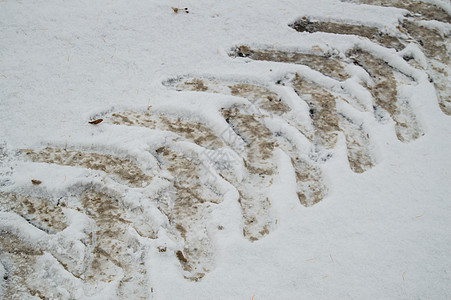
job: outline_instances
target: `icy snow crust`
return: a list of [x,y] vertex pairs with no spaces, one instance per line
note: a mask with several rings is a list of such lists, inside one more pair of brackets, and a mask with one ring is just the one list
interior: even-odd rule
[[348,299],[451,299],[450,168],[448,150],[451,146],[450,23],[451,5],[446,1],[361,0],[212,2],[106,1],[0,1],[0,297],[7,299]]

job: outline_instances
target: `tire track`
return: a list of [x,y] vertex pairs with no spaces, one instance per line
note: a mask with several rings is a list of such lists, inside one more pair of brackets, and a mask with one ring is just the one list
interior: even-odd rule
[[[177,246],[170,251],[179,262],[181,272],[186,279],[197,282],[215,267],[215,252],[213,240],[207,226],[209,215],[223,200],[225,193],[217,179],[224,179],[236,188],[243,222],[243,236],[251,242],[261,239],[273,230],[274,219],[268,194],[277,174],[274,152],[278,147],[288,156],[292,164],[297,196],[301,205],[309,208],[324,199],[328,192],[321,166],[332,154],[339,138],[343,134],[350,169],[356,173],[363,173],[376,165],[372,150],[372,140],[360,118],[342,108],[341,101],[354,104],[353,95],[345,94],[345,82],[353,79],[348,67],[354,65],[365,71],[369,80],[358,81],[373,99],[373,113],[383,110],[392,118],[397,139],[406,143],[422,137],[423,133],[409,102],[398,94],[398,77],[406,75],[375,53],[357,46],[343,53],[302,53],[241,45],[232,49],[229,57],[306,66],[335,83],[334,88],[290,70],[274,84],[292,89],[306,108],[307,121],[295,114],[286,100],[278,94],[273,82],[261,82],[226,80],[223,75],[204,76],[181,76],[162,82],[168,89],[228,95],[248,100],[218,109],[226,130],[220,133],[204,121],[202,113],[188,117],[178,113],[124,111],[104,115],[105,123],[110,125],[140,127],[166,132],[167,138],[163,145],[151,145],[146,151],[156,159],[158,170],[151,175],[140,167],[140,162],[131,155],[126,158],[106,153],[49,147],[34,151],[26,151],[25,157],[33,162],[87,169],[102,176],[100,182],[82,183],[77,190],[56,203],[50,199],[26,195],[26,188],[20,193],[0,192],[0,213],[15,215],[23,223],[15,229],[0,227],[0,261],[6,272],[3,281],[3,297],[7,299],[21,299],[33,296],[41,298],[77,298],[72,290],[76,283],[86,285],[87,296],[111,287],[120,299],[148,299],[153,295],[146,262],[150,253],[144,240],[158,239],[159,228],[164,228]],[[391,48],[417,68],[422,68],[418,58],[403,49],[414,44],[424,53],[431,82],[435,85],[441,110],[451,116],[451,88],[449,84],[449,35],[436,22],[451,23],[451,17],[442,9],[430,3],[408,0],[341,0],[347,2],[402,8],[410,11],[394,30],[389,31],[363,24],[349,24],[303,17],[289,26],[298,32],[307,34],[326,33],[359,37],[386,48]],[[167,220],[159,225],[143,210],[147,207],[139,203],[133,208],[125,199],[129,193],[137,193],[143,200],[155,206]],[[35,278],[43,275],[43,261],[62,270],[61,274],[72,280],[60,279],[54,274],[37,284]],[[89,222],[72,237],[73,230],[70,215],[75,213],[84,215]],[[23,228],[40,233],[38,240],[27,238],[19,233]],[[121,193],[108,187],[109,179],[121,189]],[[2,145],[0,151],[1,165],[7,158]],[[154,190],[151,185],[156,181],[165,183]],[[66,201],[68,197],[77,198],[75,202]],[[272,126],[270,122],[278,122],[281,126]],[[1,188],[10,183],[1,181]],[[43,284],[53,279],[53,285]]]
[[[271,165],[272,153],[276,146],[281,146],[293,163],[297,185],[297,193],[300,203],[305,206],[310,206],[319,202],[326,196],[327,189],[324,185],[320,168],[313,163],[301,158],[300,149],[292,144],[289,139],[276,139],[276,133],[271,132],[264,123],[264,117],[277,117],[286,118],[291,125],[295,127],[301,132],[309,131],[298,124],[298,120],[291,119],[287,114],[291,109],[278,94],[263,86],[250,83],[238,83],[217,78],[202,78],[180,77],[164,83],[169,87],[181,92],[186,90],[202,92],[218,93],[246,98],[251,103],[246,106],[230,108],[224,108],[222,112],[225,119],[231,128],[247,145],[247,149],[242,154],[250,181],[245,186],[233,179],[235,176],[222,175],[240,191],[240,201],[244,216],[250,215],[246,211],[255,206],[264,208],[267,221],[265,225],[259,226],[262,230],[244,230],[244,236],[250,236],[251,241],[262,237],[267,233],[270,226],[269,200],[263,195],[256,197],[249,196],[250,186],[269,186],[268,182],[257,184],[261,179],[252,175],[272,175],[273,166]],[[247,226],[258,224],[255,217],[245,218]],[[262,163],[270,165],[264,170],[254,166]],[[249,234],[252,231],[260,234]],[[252,194],[257,194],[259,189]],[[277,135],[282,135],[278,131]]]
[[[387,63],[381,59],[374,56],[370,53],[359,48],[355,48],[347,53],[350,61],[364,69],[372,79],[371,83],[365,85],[372,95],[376,106],[380,107],[388,112],[395,122],[396,133],[400,141],[405,142],[412,141],[423,135],[408,102],[398,100],[397,93],[397,84],[394,75],[394,69]],[[323,135],[319,137],[322,143],[327,148],[332,148],[335,143],[336,137],[332,129],[337,127],[335,120],[326,118],[320,114],[312,121],[320,127],[329,128],[328,130],[323,130]],[[321,97],[317,95],[318,99],[325,97],[320,111],[330,115],[334,108],[334,97],[329,93],[322,92]],[[315,88],[307,83],[303,83],[304,86],[298,86],[297,94],[303,93],[311,96]],[[337,72],[328,68],[325,75],[338,79],[348,78],[346,76],[341,76],[342,71]],[[265,55],[264,60],[279,62],[284,61],[280,59],[281,52],[275,51],[276,55]],[[240,46],[233,51],[232,56],[235,56],[244,47],[250,51],[249,59],[253,57],[253,53],[258,53],[262,50],[252,50],[246,46]],[[344,64],[333,58],[331,68],[338,66],[339,70],[344,70]],[[302,57],[304,54],[300,53],[296,53],[282,52],[289,57],[296,56]],[[312,69],[320,71],[322,69],[315,66]],[[263,50],[267,53],[273,52],[273,50]],[[313,54],[306,54],[309,57]],[[329,132],[326,137],[325,132]],[[262,58],[258,55],[258,59]],[[315,114],[310,114],[315,117]]]
[[[228,143],[234,150],[236,139],[246,146],[246,156],[242,158],[247,170],[243,179],[239,181],[240,176],[229,166],[223,165],[217,169],[218,174],[231,183],[237,190],[239,194],[239,202],[241,206],[244,222],[243,234],[247,239],[254,241],[269,233],[269,229],[272,222],[269,210],[269,202],[265,192],[269,184],[268,179],[273,173],[273,166],[269,159],[272,155],[273,145],[267,141],[271,134],[261,123],[250,115],[236,116],[237,109],[223,109],[224,119],[233,125],[233,135],[229,137],[229,133],[224,133],[221,138],[215,135],[205,124],[194,122],[194,127],[198,130],[193,130],[193,122],[186,121],[179,117],[175,118],[174,125],[167,126],[169,116],[163,115],[157,115],[149,112],[141,114],[134,112],[117,112],[106,118],[107,123],[163,129],[178,134],[186,140],[210,150],[216,151],[214,157],[220,159],[226,154],[220,151]],[[203,170],[188,170],[188,163],[184,161],[174,164],[181,155],[170,152],[164,147],[157,151],[159,160],[166,157],[172,157],[172,159],[166,159],[163,164],[170,164],[169,170],[177,182],[183,178],[186,182],[190,182],[184,174],[176,172],[180,166],[185,166],[186,174],[198,174]],[[188,87],[196,85],[196,89],[205,89],[204,83],[199,81],[189,82]],[[187,255],[187,262],[183,263],[185,271],[195,269],[188,264],[189,256]],[[189,188],[193,190],[200,190],[199,186]],[[244,124],[242,118],[246,118],[248,123]],[[157,119],[164,122],[149,122]],[[208,155],[206,159],[210,159],[213,155]],[[176,193],[187,194],[178,190]],[[168,154],[162,156],[159,152]],[[189,199],[186,195],[182,199]],[[184,228],[184,224],[177,227]],[[182,228],[181,232],[188,231]],[[197,179],[189,179],[195,182]],[[199,278],[196,274],[193,278]],[[251,90],[246,86],[247,91]],[[188,248],[185,252],[189,253]],[[127,121],[123,122],[125,117]]]
[[[298,32],[306,32],[310,33],[323,32],[337,34],[351,35],[363,37],[388,48],[393,48],[399,51],[403,50],[409,43],[415,42],[421,48],[428,60],[430,77],[436,89],[439,105],[442,111],[447,115],[451,115],[451,88],[449,87],[450,61],[450,56],[451,50],[447,48],[450,32],[443,32],[426,21],[437,21],[445,23],[451,23],[451,16],[447,14],[444,10],[430,3],[415,1],[373,0],[361,0],[359,1],[345,1],[356,3],[375,5],[390,7],[390,6],[409,10],[411,14],[404,18],[397,27],[399,37],[386,33],[375,27],[369,27],[362,24],[357,25],[341,23],[318,21],[312,21],[305,17],[289,25]],[[404,57],[407,61],[413,58],[407,55]],[[260,60],[261,56],[256,55],[257,58],[250,57],[250,58]],[[280,57],[279,59],[272,61],[281,61]],[[417,17],[418,13],[421,17]],[[329,76],[327,73],[321,72]]]
[[159,207],[168,218],[172,228],[176,231],[184,242],[184,246],[182,250],[177,250],[175,254],[179,261],[183,269],[185,278],[195,281],[197,281],[204,277],[213,267],[214,261],[214,254],[213,247],[210,236],[207,230],[205,222],[214,205],[220,203],[223,197],[219,189],[214,187],[213,183],[208,183],[208,178],[205,178],[204,167],[197,154],[186,152],[181,152],[168,146],[162,146],[156,150],[156,155],[162,169],[167,170],[173,178],[168,191],[169,196],[164,198],[165,200],[159,202]]

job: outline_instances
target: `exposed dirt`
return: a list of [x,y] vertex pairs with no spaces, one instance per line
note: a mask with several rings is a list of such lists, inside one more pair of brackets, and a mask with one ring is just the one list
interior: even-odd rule
[[222,111],[224,117],[234,131],[245,143],[246,147],[245,156],[243,160],[248,173],[244,182],[238,182],[231,176],[227,174],[222,175],[238,189],[240,195],[239,202],[241,206],[244,222],[243,235],[251,241],[255,241],[268,234],[271,226],[270,202],[266,195],[262,192],[266,190],[271,176],[274,172],[275,166],[273,165],[272,158],[275,145],[272,134],[255,116],[242,113],[246,108],[233,107]]
[[8,232],[2,230],[0,233],[0,261],[6,269],[6,273],[3,279],[4,283],[3,295],[3,299],[25,299],[31,295],[43,298],[41,297],[50,296],[44,294],[43,290],[39,290],[31,289],[26,279],[34,272],[34,266],[36,258],[44,253],[39,249],[37,249],[28,244],[16,236]]
[[217,93],[238,96],[248,99],[257,109],[261,109],[272,114],[281,115],[289,111],[289,108],[278,95],[267,88],[256,84],[246,83],[239,83],[217,79],[202,78],[189,78],[182,77],[171,80],[171,84],[167,84],[168,87],[172,87],[179,91],[187,90],[194,91]]
[[291,157],[291,162],[295,170],[295,174],[297,185],[297,195],[299,200],[302,205],[307,207],[312,206],[321,201],[326,195],[328,190],[323,181],[322,171],[316,166],[304,159],[302,159],[298,156],[293,156],[295,157]]
[[52,203],[47,199],[39,198],[12,193],[0,193],[0,204],[2,208],[7,211],[11,211],[21,216],[34,226],[48,233],[55,233],[64,230],[67,226],[64,214],[63,213],[61,207],[56,204]]
[[233,107],[228,109],[224,109],[222,113],[227,122],[237,135],[241,137],[247,146],[247,162],[250,172],[256,172],[269,175],[272,174],[272,168],[265,170],[260,167],[268,164],[272,156],[274,150],[275,144],[272,138],[272,133],[255,117],[257,116],[241,113],[246,110],[245,108]]
[[[205,213],[205,203],[218,201],[218,199],[208,199],[200,193],[206,189],[199,180],[200,167],[182,155],[175,152],[166,147],[157,150],[158,158],[162,164],[174,177],[174,187],[175,199],[173,204],[167,202],[171,200],[160,202],[159,207],[174,223],[176,228],[185,240],[185,247],[182,252],[184,259],[180,262],[186,273],[185,277],[192,280],[199,280],[209,271],[213,256],[208,236],[200,221],[196,223],[196,219],[203,220]],[[271,133],[257,120],[251,116],[243,115],[243,120],[239,119],[237,125],[247,137],[248,152],[246,158],[249,175],[246,182],[239,182],[225,170],[222,175],[234,185],[239,191],[245,226],[243,232],[248,239],[254,241],[269,233],[269,219],[254,214],[269,214],[267,206],[268,200],[256,195],[249,191],[252,186],[261,180],[259,174],[266,175],[272,174],[274,168],[260,163],[259,155],[263,155],[265,161],[271,157],[274,146],[268,147],[266,140],[271,137]],[[177,119],[171,120],[164,116],[157,116],[150,114],[141,114],[133,112],[113,113],[106,121],[111,123],[165,129],[179,134],[188,140],[207,148],[214,150],[232,141],[225,137],[220,139],[207,127],[203,124],[190,121]],[[182,84],[184,89],[197,90],[200,85],[202,91],[214,91],[212,81],[205,85],[203,81],[194,79]],[[198,236],[193,238],[193,233],[198,234],[199,230],[205,234],[201,241]],[[226,85],[221,87],[227,89],[231,95],[232,89]],[[255,93],[260,90],[256,86]],[[215,85],[216,90],[220,85]],[[273,98],[276,94],[270,94]],[[192,131],[192,127],[198,129]]]
[[450,62],[450,58],[448,54],[444,38],[437,30],[425,27],[416,22],[406,19],[401,22],[402,27],[415,39],[422,48],[425,54],[428,58],[432,58],[442,62],[442,63],[447,64]]
[[[130,210],[126,209],[117,198],[94,190],[87,190],[80,198],[82,207],[77,209],[84,213],[95,222],[96,229],[88,234],[88,239],[82,239],[85,250],[74,247],[73,243],[63,238],[58,238],[58,250],[51,247],[40,250],[34,248],[10,233],[2,231],[0,242],[0,259],[9,272],[6,281],[6,299],[17,299],[22,299],[30,294],[45,299],[64,296],[50,287],[44,287],[39,291],[27,283],[27,278],[35,272],[34,267],[36,256],[42,255],[44,250],[52,254],[62,267],[76,278],[94,286],[98,283],[108,283],[115,280],[119,280],[118,293],[119,299],[147,299],[149,295],[145,264],[145,252],[133,232],[133,228],[141,236],[149,238],[156,238],[156,233],[139,216],[130,214]],[[53,205],[48,200],[17,194],[1,194],[2,209],[11,210],[24,218],[32,225],[51,234],[62,231],[67,227],[61,207],[66,207],[65,203]]]
[[[256,185],[261,182],[261,178],[252,178],[256,175],[271,175],[271,168],[261,168],[262,164],[269,164],[272,152],[276,144],[273,135],[262,123],[255,114],[250,114],[248,107],[234,107],[222,110],[224,117],[236,134],[245,142],[247,150],[244,156],[246,166],[249,172],[248,176],[250,180],[245,184],[236,181],[225,174],[221,174],[236,187],[240,193],[240,201],[245,221],[244,235],[253,241],[262,237],[255,232],[264,233],[269,230],[269,223],[258,226],[258,213],[250,212],[258,202],[258,207],[269,207],[269,203],[265,196],[257,197],[249,193],[249,186]],[[335,105],[335,97],[324,89],[306,80],[302,80],[297,76],[296,83],[298,90],[302,89],[306,97],[310,99],[311,115],[317,134],[310,138],[327,148],[331,148],[335,145],[338,131],[342,130],[346,135],[357,135],[352,137],[348,136],[346,140],[349,145],[348,156],[352,170],[356,172],[362,172],[373,166],[371,155],[368,148],[369,143],[366,133],[358,130],[347,121],[342,121],[338,116]],[[258,86],[246,84],[228,84],[216,79],[188,79],[181,77],[171,80],[168,86],[180,91],[186,90],[240,95],[248,99],[253,103],[260,103],[258,113],[264,114],[268,111],[275,112],[281,112],[277,109],[263,105],[270,92]],[[283,149],[290,155],[295,170],[298,189],[298,196],[302,205],[310,206],[322,200],[327,190],[322,182],[322,175],[320,169],[299,156],[293,146],[285,140],[288,145]],[[277,94],[273,93],[270,98],[278,98]],[[265,213],[268,220],[270,220],[269,213]]]
[[114,113],[107,117],[106,122],[119,125],[138,126],[153,129],[167,130],[175,133],[196,144],[209,149],[219,148],[223,147],[223,143],[220,138],[217,137],[212,130],[202,123],[168,115],[149,113],[151,112],[141,113],[129,111],[124,112],[120,112]]
[[293,168],[294,168],[296,184],[296,192],[299,200],[302,205],[308,207],[313,205],[323,200],[326,195],[328,190],[323,181],[323,175],[320,167],[313,162],[302,157],[302,149],[298,149],[290,139],[285,136],[283,132],[278,132],[276,135],[279,147],[290,157]]
[[[262,238],[266,235],[270,233],[271,227],[271,217],[270,210],[271,204],[268,198],[261,194],[257,195],[244,188],[240,192],[240,196],[239,201],[242,211],[244,223],[243,230],[243,236],[252,242],[256,241]],[[256,180],[251,178],[256,176],[251,175],[249,181],[252,182]]]
[[336,104],[335,97],[327,91],[307,79],[296,74],[296,75],[292,83],[296,93],[303,99],[306,101],[310,108],[309,112],[315,129],[314,142],[328,149],[334,148],[337,140],[337,133],[340,129],[338,125],[338,118],[336,112]]
[[209,88],[205,85],[203,80],[195,78],[189,81],[185,81],[184,84],[187,89],[187,90],[198,91],[207,91],[208,89]]
[[[244,222],[243,235],[251,241],[255,241],[269,233],[271,220],[270,213],[270,202],[262,192],[266,189],[270,175],[275,171],[271,160],[275,144],[272,140],[272,134],[264,125],[260,119],[262,113],[268,112],[281,115],[288,111],[288,107],[283,102],[277,94],[264,87],[252,84],[228,82],[217,79],[189,79],[181,78],[175,82],[174,87],[178,90],[188,90],[227,94],[247,98],[254,106],[233,107],[222,111],[224,117],[238,137],[242,139],[246,146],[245,153],[242,153],[245,166],[248,172],[244,181],[236,180],[235,175],[223,170],[222,176],[237,188],[240,195],[239,201],[241,206]],[[225,136],[221,136],[225,143],[232,147],[230,139]]]
[[338,34],[353,35],[364,37],[376,42],[388,48],[393,48],[397,50],[400,50],[404,48],[404,45],[397,37],[389,35],[380,31],[377,27],[370,27],[363,25],[355,25],[351,24],[327,22],[319,21],[311,21],[305,18],[288,25],[299,32],[307,32],[309,33],[322,32]]
[[[37,246],[10,232],[4,230],[0,230],[0,260],[7,272],[3,279],[4,291],[3,299],[28,299],[30,295],[43,299],[58,298],[62,298],[64,294],[47,286],[37,284],[32,278],[36,273],[42,271],[35,266],[37,258],[44,254],[44,250],[49,250]],[[0,193],[0,201],[1,209],[8,212],[15,213],[23,218],[31,225],[47,233],[52,235],[60,232],[67,228],[66,219],[61,208],[66,205],[53,203],[47,199],[38,198],[27,195],[22,195],[14,193]],[[60,251],[65,253],[60,255],[52,250],[49,252],[58,256],[71,259],[72,249],[68,249],[67,245],[58,245]],[[74,261],[68,261],[69,264]]]
[[29,158],[36,162],[42,162],[61,165],[82,167],[98,171],[102,171],[115,177],[133,187],[141,187],[145,184],[151,181],[152,177],[147,175],[133,162],[110,155],[91,152],[85,152],[47,147],[37,152],[28,152],[26,153]]
[[[182,77],[171,81],[171,86],[180,91],[190,90],[237,95],[245,98],[258,107],[257,111],[244,107],[224,109],[223,114],[227,121],[238,136],[242,138],[247,147],[244,159],[248,174],[247,180],[238,183],[233,174],[221,173],[221,175],[234,185],[239,192],[243,216],[245,225],[243,231],[244,236],[253,241],[260,239],[270,231],[270,215],[269,211],[270,203],[266,196],[259,191],[253,190],[252,186],[266,186],[270,184],[262,176],[270,175],[272,167],[263,169],[255,164],[260,164],[269,158],[276,144],[273,135],[264,125],[252,112],[264,114],[268,112],[281,116],[290,110],[281,100],[277,94],[263,87],[252,84],[234,84],[216,79],[187,79]],[[322,175],[319,168],[298,157],[292,145],[288,143],[286,147],[282,147],[293,159],[298,185],[298,196],[302,205],[310,206],[322,200],[327,190],[322,181]],[[278,102],[273,99],[280,99]]]
[[202,176],[205,171],[201,162],[195,157],[180,153],[168,147],[162,147],[157,150],[157,158],[161,163],[161,167],[169,171],[173,177],[172,184],[172,196],[162,197],[159,202],[159,208],[168,218],[174,229],[179,232],[180,236],[184,241],[184,249],[176,251],[176,255],[180,262],[185,274],[185,278],[196,281],[202,278],[205,274],[211,270],[214,256],[213,249],[206,227],[205,220],[208,216],[211,204],[222,202],[222,196],[212,187],[207,185]]
[[374,166],[374,160],[371,154],[370,147],[370,140],[369,136],[362,127],[363,126],[357,124],[351,119],[342,114],[339,114],[339,126],[345,135],[347,148],[347,155],[351,170],[356,173],[362,173],[368,170]]
[[429,61],[431,67],[430,71],[433,82],[436,89],[439,103],[441,109],[446,115],[451,115],[451,93],[449,69],[450,65],[450,55],[451,51],[448,51],[446,44],[446,39],[437,30],[428,28],[419,24],[416,22],[408,20],[403,20],[402,25],[403,27],[413,39],[415,39],[422,48]]
[[265,88],[256,85],[248,84],[237,84],[229,86],[232,95],[239,96],[249,99],[253,104],[266,111],[274,114],[281,115],[289,111],[289,107],[283,103],[281,98],[275,93]]
[[[276,143],[272,134],[258,118],[258,115],[250,114],[252,109],[244,107],[236,107],[223,110],[223,114],[227,121],[238,136],[242,138],[247,147],[244,159],[248,172],[248,179],[244,182],[239,182],[235,180],[233,175],[223,172],[221,175],[234,185],[240,193],[240,200],[245,226],[242,233],[250,240],[254,241],[259,239],[269,232],[270,228],[269,201],[264,195],[252,190],[252,186],[269,185],[262,177],[272,174],[271,168],[261,168],[261,163],[270,158]],[[254,84],[234,84],[216,79],[188,79],[182,77],[171,81],[170,87],[180,91],[187,90],[237,95],[246,98],[253,104],[258,106],[258,110],[252,112],[264,114],[269,112],[275,115],[282,115],[290,110],[284,105],[279,96],[265,88]],[[293,159],[298,185],[298,195],[302,205],[310,206],[322,200],[327,190],[322,182],[322,175],[320,169],[312,164],[298,157],[292,145],[288,144],[286,147],[282,147]],[[260,220],[268,219],[266,223]],[[280,99],[278,102],[273,99]]]
[[439,65],[432,63],[433,77],[434,84],[436,88],[437,94],[439,101],[439,105],[442,111],[447,115],[451,115],[451,85],[449,82],[450,75],[446,70]]
[[310,110],[310,116],[313,122],[315,130],[315,134],[313,138],[313,142],[329,149],[335,146],[338,132],[342,131],[345,135],[347,147],[347,154],[351,169],[357,173],[361,173],[367,170],[373,166],[373,160],[369,148],[369,137],[361,126],[357,126],[352,120],[337,112],[336,105],[336,97],[322,87],[296,74],[291,84],[298,95],[308,103]]
[[246,174],[244,180],[237,180],[236,175],[226,171],[221,172],[221,176],[233,185],[237,190],[239,194],[239,198],[238,201],[240,205],[244,223],[243,230],[243,236],[252,242],[256,241],[262,238],[270,232],[272,224],[271,209],[271,204],[267,196],[267,189],[270,185],[271,179],[269,176],[262,176],[257,173],[249,172]]
[[258,60],[278,62],[291,63],[305,65],[330,77],[340,80],[344,80],[350,77],[345,71],[344,64],[339,60],[329,55],[318,55],[306,53],[289,52],[283,51],[264,49],[251,49],[247,46],[243,45],[234,49],[230,55],[233,57],[246,57],[254,60]]
[[431,3],[413,0],[343,0],[341,1],[381,6],[389,7],[393,7],[400,8],[408,10],[413,13],[421,15],[424,19],[435,20],[447,23],[451,23],[451,16],[445,11],[439,7]]
[[81,201],[86,214],[96,222],[97,229],[89,242],[92,249],[92,259],[86,272],[83,274],[85,279],[94,283],[98,281],[111,282],[121,276],[118,289],[118,296],[123,299],[147,299],[149,295],[146,273],[147,272],[144,264],[145,253],[137,238],[130,232],[130,227],[134,220],[119,202],[118,198],[92,190],[88,190],[81,197]]
[[393,72],[393,68],[384,61],[374,56],[367,52],[360,49],[354,49],[348,53],[348,55],[354,63],[360,66],[367,71],[374,83],[369,88],[376,104],[389,113],[392,118],[396,123],[395,128],[398,139],[403,142],[408,142],[416,139],[422,135],[414,115],[411,111],[408,103],[402,103],[397,97],[397,83]]
[[[422,17],[410,15],[408,19],[401,20],[398,29],[405,34],[409,36],[419,44],[430,61],[431,69],[430,68],[431,78],[436,88],[440,107],[445,114],[451,115],[451,89],[448,84],[449,80],[449,75],[450,52],[447,48],[446,43],[446,37],[436,29],[426,27],[418,22],[419,19],[435,20],[450,23],[451,17],[442,9],[430,3],[407,0],[349,0],[349,2],[386,6],[388,7],[392,6],[409,10],[414,14],[421,14]],[[401,40],[394,36],[389,35],[382,32],[377,28],[367,26],[319,21],[312,21],[304,17],[304,18],[289,25],[298,32],[323,32],[339,34],[347,34],[365,37],[386,47],[401,50],[412,40]],[[257,59],[254,51],[245,46],[242,46],[237,49],[238,56],[249,57]],[[307,64],[310,68],[315,68]]]

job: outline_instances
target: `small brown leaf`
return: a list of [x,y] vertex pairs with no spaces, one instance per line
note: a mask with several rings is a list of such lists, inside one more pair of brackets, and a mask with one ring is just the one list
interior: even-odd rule
[[176,8],[172,7],[172,8],[174,12],[174,13],[178,13],[179,8]]
[[91,121],[88,123],[95,125],[100,123],[104,120],[102,119],[96,119],[98,120]]
[[19,149],[19,151],[30,153],[34,151],[31,149]]
[[43,181],[32,179],[31,181],[33,185],[40,185],[42,182]]

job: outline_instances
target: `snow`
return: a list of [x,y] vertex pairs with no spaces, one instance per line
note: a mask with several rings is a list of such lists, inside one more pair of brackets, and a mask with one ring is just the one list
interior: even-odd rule
[[[420,49],[413,45],[398,53],[360,38],[323,33],[307,34],[296,32],[286,25],[303,16],[319,19],[375,26],[393,33],[404,11],[396,8],[369,7],[329,0],[192,1],[56,1],[20,1],[6,0],[0,2],[0,144],[5,146],[6,157],[0,162],[0,191],[22,192],[54,199],[73,193],[80,193],[85,186],[106,185],[108,190],[124,196],[124,202],[129,208],[146,208],[143,218],[152,219],[151,227],[159,230],[157,239],[140,238],[147,254],[146,265],[153,299],[451,299],[451,198],[451,161],[448,156],[451,145],[451,119],[440,110],[433,85],[429,81],[425,70],[416,69],[402,59],[402,54],[411,54],[423,68],[428,63]],[[218,185],[223,197],[205,221],[214,249],[214,268],[197,282],[185,279],[179,262],[173,252],[184,247],[163,228],[168,221],[146,197],[154,194],[165,184],[157,179],[142,189],[124,188],[104,174],[81,168],[23,161],[17,150],[69,145],[73,148],[119,155],[137,162],[147,175],[155,172],[157,161],[150,153],[169,141],[173,135],[159,130],[104,124],[93,126],[87,122],[110,112],[126,110],[146,111],[149,104],[156,111],[176,114],[205,122],[219,136],[228,126],[218,111],[223,106],[247,101],[242,98],[211,93],[179,92],[167,89],[161,82],[182,75],[188,75],[266,83],[284,97],[295,115],[308,115],[308,107],[295,99],[296,95],[291,89],[270,84],[295,71],[327,86],[344,89],[360,100],[361,108],[343,102],[337,107],[361,122],[371,138],[376,166],[362,174],[353,173],[349,168],[344,137],[340,135],[331,159],[321,165],[329,191],[325,199],[312,207],[301,206],[296,195],[296,184],[290,158],[280,149],[276,149],[275,160],[279,172],[270,188],[272,231],[258,241],[250,242],[242,236],[243,222],[236,189],[218,176]],[[313,46],[342,53],[356,45],[380,57],[414,80],[398,87],[401,96],[409,99],[424,136],[408,144],[397,140],[393,121],[377,122],[368,110],[372,107],[371,96],[358,82],[371,80],[361,69],[347,68],[353,76],[342,84],[304,66],[228,57],[230,49],[243,43],[257,49],[265,47],[293,51],[311,51]],[[86,215],[65,208],[69,226],[45,243],[48,235],[14,213],[0,211],[0,229],[9,231],[37,245],[58,250],[58,238],[74,241],[73,255],[81,255],[84,232],[91,225]],[[31,277],[34,286],[60,277],[55,285],[67,299],[70,288],[77,299],[115,299],[116,281],[92,290],[79,279],[75,279],[56,262],[55,255],[49,250],[36,263],[43,268]],[[308,139],[296,139],[294,129],[276,118],[266,122],[269,128],[291,135],[300,148],[309,149]],[[189,7],[189,13],[174,14],[171,6]],[[177,148],[201,150],[179,141]],[[37,187],[32,185],[30,179],[47,178]],[[435,0],[444,8],[451,12],[449,2]],[[5,268],[0,262],[0,277],[6,273]],[[167,252],[158,252],[158,246],[167,246]]]

